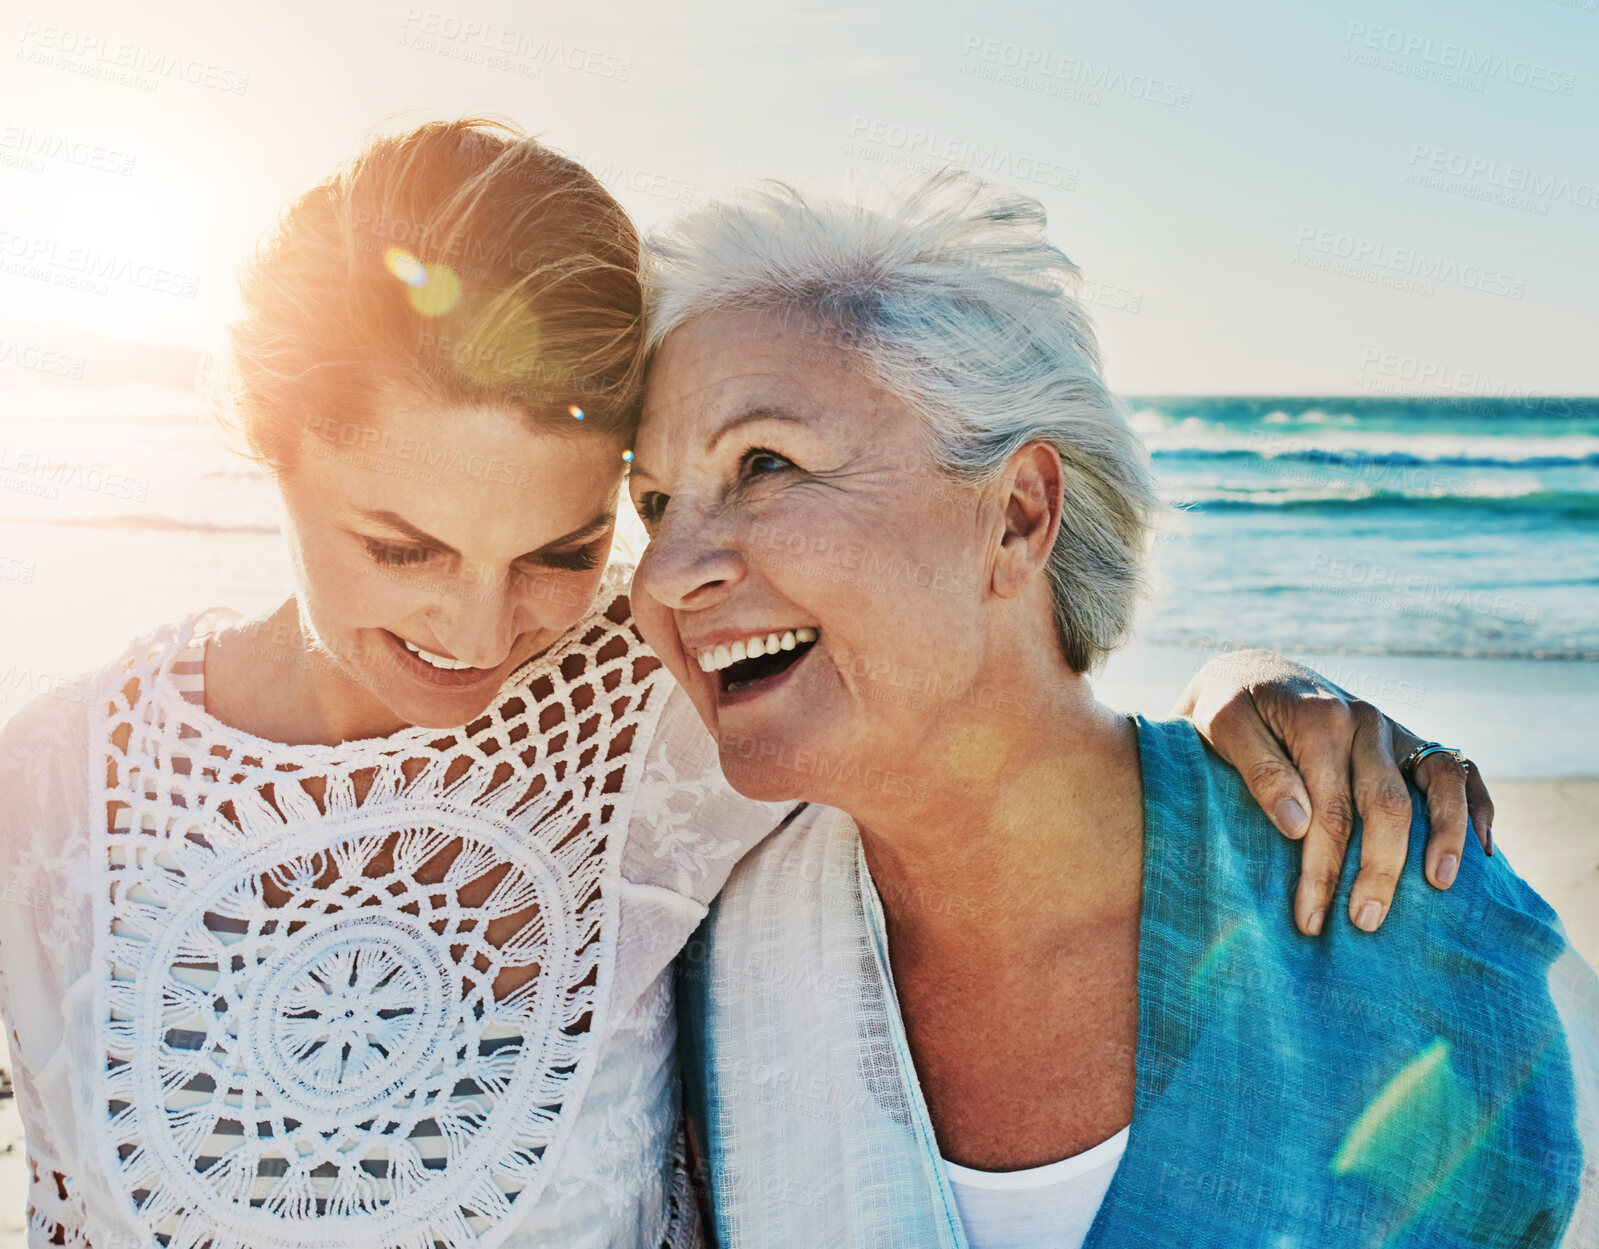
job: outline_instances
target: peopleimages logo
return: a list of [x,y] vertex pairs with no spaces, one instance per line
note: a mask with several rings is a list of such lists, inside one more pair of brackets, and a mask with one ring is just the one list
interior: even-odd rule
[[0,580],[31,584],[34,580],[38,566],[32,561],[4,555],[0,555]]
[[108,293],[112,284],[187,299],[195,299],[198,289],[197,277],[86,246],[64,246],[54,239],[12,231],[0,226],[0,272],[48,282],[101,295]]
[[110,35],[26,20],[17,39],[24,46],[18,50],[17,57],[94,77],[105,77],[154,92],[163,82],[176,81],[239,95],[248,89],[249,75],[228,67]]
[[[537,77],[543,65],[554,64],[571,70],[623,82],[630,80],[633,60],[589,47],[568,44],[561,40],[439,10],[409,7],[402,22],[401,44],[424,51],[441,52],[453,47],[458,58],[493,68],[512,68],[516,62],[533,71],[530,76]],[[491,62],[482,61],[483,56],[497,58]]]
[[[1374,592],[1387,591],[1388,596],[1359,599],[1394,609],[1443,618],[1434,607],[1459,608],[1514,623],[1535,624],[1542,612],[1539,604],[1482,588],[1443,581],[1424,573],[1413,573],[1397,568],[1323,552],[1315,554],[1311,571],[1324,578],[1339,581]],[[1320,593],[1339,594],[1337,587],[1311,586]]]
[[[1498,80],[1505,83],[1570,96],[1574,93],[1575,74],[1501,52],[1485,52],[1466,45],[1352,20],[1346,34],[1345,59],[1451,83],[1457,82],[1456,74],[1468,80]],[[1381,53],[1397,59],[1397,63],[1383,64],[1377,58]],[[1432,66],[1432,74],[1421,66]]]
[[1431,294],[1425,283],[1455,286],[1519,300],[1525,296],[1525,278],[1409,247],[1396,247],[1380,241],[1333,230],[1304,226],[1299,229],[1293,262],[1310,268],[1359,277],[1384,273],[1396,275],[1420,287],[1419,293]]
[[1530,200],[1562,202],[1584,209],[1599,209],[1599,179],[1579,180],[1485,157],[1423,142],[1412,142],[1409,163],[1414,171],[1441,175]]
[[[527,465],[479,454],[469,454],[456,443],[448,441],[435,442],[412,436],[396,437],[386,430],[335,417],[312,415],[307,422],[307,428],[331,449],[357,453],[397,463],[413,464],[423,469],[445,471],[472,478],[521,487],[530,487],[538,477]],[[421,476],[422,481],[436,481],[438,476]]]
[[47,493],[44,497],[57,498],[60,487],[105,495],[116,499],[143,503],[149,501],[150,483],[147,479],[130,477],[95,466],[51,459],[36,451],[0,444],[0,484],[9,489],[12,483],[24,481],[39,486],[41,490],[24,490],[20,493]]
[[[1186,110],[1190,107],[1193,87],[1157,77],[1042,49],[977,35],[967,35],[963,42],[962,56],[990,67],[988,73],[973,73],[975,77],[988,78],[1005,85],[1032,86],[1034,82],[1050,81],[1092,93],[1117,94]],[[1100,99],[1089,96],[1083,101],[1098,104]]]
[[608,187],[625,189],[637,193],[686,204],[692,202],[696,193],[696,183],[669,174],[616,162],[591,167],[591,172]]
[[1079,172],[1055,160],[1016,151],[997,144],[977,141],[916,126],[855,115],[849,130],[850,143],[849,154],[863,159],[930,172],[952,163],[986,176],[1033,183],[1056,189],[1076,189]]
[[[1574,415],[1573,398],[1515,383],[1481,372],[1417,356],[1367,346],[1361,354],[1361,373],[1355,384],[1362,389],[1412,396],[1434,394],[1472,399],[1512,401],[1527,412],[1563,418]],[[1491,402],[1455,409],[1462,412],[1496,410]]]
[[136,160],[133,155],[100,145],[51,132],[38,130],[15,124],[7,124],[0,132],[0,148],[43,167],[44,161],[54,161],[83,168],[126,176],[133,172]]
[[[40,373],[47,376],[60,377],[75,381],[82,380],[87,362],[84,357],[71,355],[0,335],[0,367],[16,368]],[[0,464],[3,464],[3,449],[0,449]]]

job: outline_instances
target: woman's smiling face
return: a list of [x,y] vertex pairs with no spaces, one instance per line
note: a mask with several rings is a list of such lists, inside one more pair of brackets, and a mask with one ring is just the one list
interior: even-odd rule
[[911,798],[927,780],[892,767],[937,729],[937,713],[968,694],[984,661],[987,635],[983,593],[1000,519],[981,506],[982,488],[953,483],[935,469],[923,419],[864,370],[860,358],[823,335],[756,313],[716,313],[695,319],[668,335],[651,369],[629,489],[651,537],[635,578],[634,613],[646,638],[688,692],[719,743],[724,774],[752,798],[837,801],[862,790]]
[[319,646],[333,657],[340,671],[404,724],[455,727],[482,714],[512,671],[568,631],[589,609],[609,555],[621,475],[623,442],[617,437],[538,430],[517,409],[467,405],[439,407],[410,392],[396,392],[363,425],[327,423],[321,435],[305,434],[294,463],[279,478],[302,615]]

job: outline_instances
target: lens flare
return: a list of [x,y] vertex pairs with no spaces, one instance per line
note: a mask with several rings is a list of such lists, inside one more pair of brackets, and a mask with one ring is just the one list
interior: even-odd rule
[[585,420],[585,413],[578,405],[569,405],[568,411],[571,416],[578,420]]
[[426,284],[428,277],[426,267],[413,255],[399,247],[391,247],[384,253],[384,263],[389,272],[401,281],[414,288],[418,288]]
[[461,285],[459,278],[447,265],[425,265],[426,279],[424,283],[410,288],[408,294],[411,305],[419,314],[431,318],[445,315],[452,311],[460,299]]
[[1448,1065],[1449,1045],[1440,1037],[1392,1077],[1351,1127],[1331,1164],[1335,1174],[1372,1170],[1393,1169],[1397,1154],[1403,1153],[1422,1124],[1432,1129],[1435,1138],[1447,1128],[1453,1102],[1462,1097]]
[[384,254],[385,267],[409,288],[407,294],[412,308],[423,316],[436,317],[445,315],[454,309],[461,296],[461,280],[448,265],[425,265],[416,257],[402,248],[390,247]]

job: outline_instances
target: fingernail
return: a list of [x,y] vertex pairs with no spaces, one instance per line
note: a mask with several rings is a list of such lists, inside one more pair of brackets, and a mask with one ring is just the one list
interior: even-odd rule
[[1360,906],[1355,920],[1356,926],[1369,933],[1375,931],[1381,922],[1383,907],[1374,900],[1369,900]]
[[1322,928],[1325,912],[1324,910],[1317,910],[1310,916],[1307,926],[1308,930],[1311,935],[1319,935]]
[[1447,854],[1439,861],[1436,872],[1437,883],[1442,887],[1447,887],[1454,881],[1458,867],[1458,858],[1453,854]]
[[1308,823],[1308,817],[1303,807],[1291,796],[1279,801],[1276,807],[1276,820],[1278,827],[1290,836],[1297,837],[1302,836]]

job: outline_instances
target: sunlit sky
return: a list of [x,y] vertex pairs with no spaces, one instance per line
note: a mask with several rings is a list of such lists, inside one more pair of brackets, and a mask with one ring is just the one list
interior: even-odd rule
[[[1386,388],[1525,393],[1599,393],[1599,246],[1599,1],[1532,0],[1286,4],[1255,0],[1051,0],[1047,3],[678,4],[279,0],[269,5],[3,0],[0,20],[0,317],[154,342],[205,347],[231,309],[235,265],[284,200],[320,178],[384,120],[485,113],[510,117],[592,167],[645,226],[762,174],[826,185],[951,158],[1036,194],[1049,209],[1053,237],[1084,268],[1116,387],[1134,393],[1351,393]],[[103,294],[58,284],[85,251],[127,262]]]

